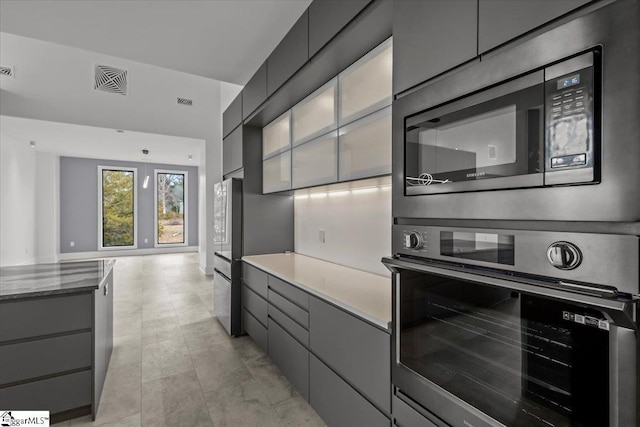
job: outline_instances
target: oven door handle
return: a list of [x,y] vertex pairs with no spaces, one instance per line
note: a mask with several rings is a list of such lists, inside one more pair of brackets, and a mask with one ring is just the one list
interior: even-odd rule
[[381,262],[393,273],[399,273],[399,270],[409,270],[445,276],[469,282],[488,285],[539,296],[562,300],[567,302],[581,304],[596,309],[605,313],[611,322],[617,326],[637,331],[639,326],[634,319],[638,300],[626,300],[602,298],[558,289],[535,285],[478,274],[448,269],[424,264],[385,257]]

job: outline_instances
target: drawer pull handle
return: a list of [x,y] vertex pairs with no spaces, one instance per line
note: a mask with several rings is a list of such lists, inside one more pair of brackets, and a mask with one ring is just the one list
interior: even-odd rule
[[109,291],[109,283],[106,283],[104,289],[104,295],[107,296]]

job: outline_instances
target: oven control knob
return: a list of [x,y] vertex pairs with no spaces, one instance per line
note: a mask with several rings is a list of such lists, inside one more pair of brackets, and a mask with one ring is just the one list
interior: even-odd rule
[[569,242],[564,242],[556,242],[550,245],[547,251],[547,257],[550,264],[559,269],[564,270],[571,270],[577,268],[582,261],[582,254],[578,247]]
[[423,243],[423,238],[421,234],[417,232],[414,231],[405,236],[405,247],[411,249],[418,249],[422,248],[424,241]]

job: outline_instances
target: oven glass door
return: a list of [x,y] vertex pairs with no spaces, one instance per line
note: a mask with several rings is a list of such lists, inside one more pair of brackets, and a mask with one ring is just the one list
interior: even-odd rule
[[[541,72],[500,86],[406,119],[405,138],[405,186],[407,195],[429,192],[454,192],[543,185],[542,174],[544,167],[543,151],[544,129],[543,122],[544,84]],[[492,179],[492,184],[479,182]],[[502,178],[502,184],[495,178]]]
[[403,270],[400,274],[399,297],[399,363],[501,423],[510,426],[604,426],[609,424],[609,326],[602,312],[567,303],[433,274]]

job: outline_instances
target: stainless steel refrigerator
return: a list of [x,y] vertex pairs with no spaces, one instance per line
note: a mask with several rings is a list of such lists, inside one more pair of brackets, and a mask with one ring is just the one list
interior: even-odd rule
[[214,185],[214,282],[214,312],[220,322],[230,335],[237,336],[242,335],[241,316],[241,270],[243,218],[242,187],[242,179],[233,178],[225,180]]

